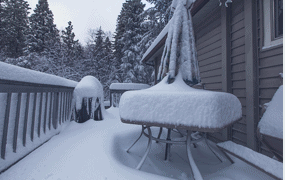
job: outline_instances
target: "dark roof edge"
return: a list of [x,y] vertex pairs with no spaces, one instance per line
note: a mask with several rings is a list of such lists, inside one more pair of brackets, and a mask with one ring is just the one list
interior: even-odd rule
[[[154,55],[157,50],[158,50],[164,45],[167,38],[167,33],[156,45],[145,57],[145,58],[140,61],[144,63],[147,61]],[[194,4],[192,9],[191,10],[191,15],[193,16],[205,5],[210,1],[208,0],[196,0],[196,2]]]

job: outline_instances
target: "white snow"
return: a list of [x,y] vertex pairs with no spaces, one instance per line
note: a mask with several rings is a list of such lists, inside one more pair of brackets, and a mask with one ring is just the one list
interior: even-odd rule
[[[40,179],[51,180],[74,180],[81,179],[85,180],[104,179],[162,179],[164,180],[172,178],[177,179],[193,179],[188,162],[185,145],[172,145],[171,151],[170,161],[164,161],[165,144],[153,142],[151,150],[149,155],[140,171],[134,169],[139,162],[146,148],[147,142],[147,137],[142,137],[135,146],[131,149],[130,153],[126,153],[126,149],[136,140],[141,130],[140,126],[125,124],[120,122],[118,108],[111,108],[107,110],[106,118],[102,121],[98,121],[90,120],[84,123],[80,124],[72,122],[59,135],[55,136],[49,141],[9,169],[0,175],[0,180],[14,180],[23,179],[36,180]],[[223,164],[218,160],[205,145],[203,142],[199,142],[197,148],[191,147],[194,159],[204,179],[209,180],[272,180],[274,179],[260,171],[240,161],[236,160],[232,166],[223,156]],[[173,133],[171,138],[182,138],[177,134]],[[155,137],[159,129],[152,128]],[[162,138],[166,138],[166,129],[162,134]],[[217,148],[210,142],[213,148]]]
[[189,7],[196,0],[188,0],[190,1],[182,0],[173,0],[171,7],[175,10],[171,21],[170,21],[167,38],[165,44],[165,45],[161,59],[161,63],[159,68],[158,75],[157,79],[160,80],[168,74],[171,78],[175,78],[176,74],[177,74],[179,69],[181,73],[184,80],[191,81],[195,81],[200,82],[200,78],[199,71],[195,41],[192,19],[191,15],[186,7],[187,3]]
[[99,98],[99,103],[102,104],[101,107],[101,111],[104,117],[105,112],[104,103],[103,105],[104,99],[103,87],[102,85],[97,78],[96,78],[92,76],[85,76],[85,77],[81,79],[81,80],[77,85],[74,90],[74,97],[76,100],[76,110],[80,110],[82,106],[82,99],[86,97],[88,97],[93,98],[92,103],[92,110],[95,110],[95,107],[96,99]]
[[145,89],[151,87],[147,84],[135,83],[113,83],[111,84],[109,89],[112,90],[136,90]]
[[283,85],[281,85],[278,89],[274,95],[267,108],[265,112],[258,125],[258,128],[260,128],[260,133],[275,137],[281,139],[283,139]]
[[158,84],[146,90],[132,91],[127,91],[122,95],[119,106],[120,108],[120,115],[122,119],[133,121],[167,124],[178,126],[193,126],[201,128],[220,128],[238,119],[242,116],[242,109],[241,104],[237,97],[229,93],[217,92],[191,88],[183,82],[180,72],[177,76],[173,84],[167,84],[167,76]]
[[77,82],[70,80],[57,76],[32,70],[12,65],[2,62],[0,62],[0,79],[9,80],[20,81],[25,82],[36,83],[54,85],[62,86],[75,87],[77,84]]
[[283,179],[283,163],[280,162],[266,156],[262,154],[256,152],[244,146],[240,145],[237,144],[231,141],[225,141],[227,142],[218,143],[218,145],[225,149],[250,162],[259,167],[267,172],[272,174],[281,179]]

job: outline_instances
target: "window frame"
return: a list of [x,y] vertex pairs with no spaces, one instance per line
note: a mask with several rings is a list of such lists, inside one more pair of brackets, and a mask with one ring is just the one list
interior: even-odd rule
[[283,45],[283,35],[279,36],[280,37],[275,37],[275,14],[274,1],[276,0],[264,0],[262,1],[263,21],[263,44],[262,49],[266,49],[280,45]]

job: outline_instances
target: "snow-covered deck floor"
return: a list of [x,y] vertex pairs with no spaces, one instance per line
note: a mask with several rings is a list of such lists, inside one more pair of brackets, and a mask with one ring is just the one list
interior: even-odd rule
[[[42,179],[49,180],[90,179],[167,179],[167,177],[177,179],[192,179],[187,158],[185,145],[175,145],[171,146],[171,152],[170,161],[164,161],[164,156],[165,144],[153,142],[151,151],[145,163],[140,171],[134,169],[140,160],[146,148],[147,142],[147,137],[142,137],[136,145],[131,149],[129,154],[125,151],[136,139],[139,135],[141,130],[141,126],[122,124],[119,118],[119,113],[117,108],[112,108],[106,111],[108,112],[107,117],[102,121],[97,121],[90,120],[82,124],[78,124],[73,122],[68,126],[59,134],[6,171],[0,175],[0,180],[16,180],[20,179],[31,180],[38,180]],[[225,180],[229,179],[244,180],[270,180],[272,178],[256,169],[235,158],[232,159],[236,162],[232,165],[228,161],[221,163],[206,147],[204,143],[200,141],[196,150],[193,147],[193,156],[205,180]],[[162,136],[166,137],[166,131],[164,131]],[[154,130],[154,136],[158,132]]]

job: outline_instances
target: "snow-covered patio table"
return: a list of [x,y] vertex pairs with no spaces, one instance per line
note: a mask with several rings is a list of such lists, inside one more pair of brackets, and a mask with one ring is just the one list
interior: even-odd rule
[[[167,84],[167,76],[158,84],[148,89],[136,91],[128,91],[122,95],[120,103],[120,116],[123,123],[142,125],[148,129],[149,144],[148,148],[137,169],[139,169],[146,157],[150,147],[152,138],[150,126],[164,127],[167,128],[183,129],[187,130],[187,147],[191,145],[191,131],[208,132],[217,132],[239,120],[242,116],[242,109],[241,104],[237,97],[228,93],[210,91],[192,88],[185,84],[179,72],[175,81],[171,84]],[[198,170],[192,158],[190,148],[187,148],[190,163],[195,179],[201,179],[201,175]]]

